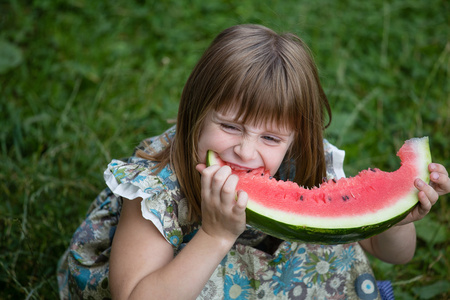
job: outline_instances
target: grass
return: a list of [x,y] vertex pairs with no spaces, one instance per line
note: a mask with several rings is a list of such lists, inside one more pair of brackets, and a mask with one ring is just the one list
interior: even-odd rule
[[[81,221],[89,204],[104,186],[102,172],[111,159],[127,156],[136,144],[144,138],[161,132],[176,115],[178,99],[185,81],[196,61],[215,35],[226,27],[239,23],[259,23],[280,31],[295,31],[309,44],[315,56],[334,114],[333,124],[327,131],[327,138],[347,152],[346,171],[349,176],[372,165],[390,171],[399,166],[394,154],[407,138],[430,135],[433,160],[450,168],[450,81],[449,2],[436,0],[408,1],[277,1],[235,0],[221,1],[127,1],[45,0],[27,1],[11,0],[0,2],[0,196],[0,299],[57,299],[55,270],[57,261],[66,248],[75,229]],[[393,280],[397,299],[446,299],[450,297],[450,241],[448,195],[441,198],[427,218],[417,223],[418,247],[414,260],[406,265],[394,266],[372,260],[377,279]]]

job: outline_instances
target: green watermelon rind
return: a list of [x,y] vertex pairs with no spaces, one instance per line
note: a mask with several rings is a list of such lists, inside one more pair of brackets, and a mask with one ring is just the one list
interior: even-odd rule
[[206,164],[207,166],[211,166],[219,163],[220,162],[216,159],[216,155],[214,151],[209,150],[207,151]]
[[417,204],[418,199],[414,188],[410,193],[406,195],[400,200],[396,201],[395,205],[388,208],[378,210],[374,212],[369,212],[365,214],[328,217],[324,216],[298,215],[287,211],[271,209],[258,204],[258,203],[250,198],[247,204],[247,211],[252,211],[259,215],[264,216],[268,219],[281,223],[290,225],[291,227],[300,229],[305,227],[313,228],[318,230],[323,229],[327,230],[331,228],[335,230],[340,229],[348,229],[364,227],[382,222],[382,221],[394,218],[401,212],[408,211]]
[[325,244],[343,244],[355,242],[366,239],[383,232],[405,218],[414,207],[416,204],[414,206],[401,214],[383,222],[352,228],[323,228],[300,226],[281,222],[257,213],[254,210],[246,209],[247,224],[269,235],[288,241]]
[[[396,202],[399,203],[398,210],[392,209],[379,214],[370,221],[364,216],[348,217],[349,219],[354,218],[354,222],[347,223],[342,219],[338,221],[334,220],[330,223],[326,222],[312,222],[322,226],[309,226],[303,225],[301,220],[294,220],[289,212],[279,212],[268,209],[264,212],[266,216],[254,210],[265,211],[249,200],[246,211],[247,224],[267,234],[287,241],[326,244],[341,244],[350,243],[366,239],[385,231],[405,218],[409,213],[418,203],[418,195],[417,189],[413,189],[401,199]],[[428,137],[422,138],[415,138],[407,141],[404,143],[413,143],[416,148],[415,152],[420,154],[416,162],[421,164],[418,167],[418,177],[428,184],[429,176],[428,166],[431,161],[431,156]],[[214,152],[208,150],[207,161],[207,166],[219,163],[215,156]],[[291,219],[291,223],[286,223],[286,219]]]

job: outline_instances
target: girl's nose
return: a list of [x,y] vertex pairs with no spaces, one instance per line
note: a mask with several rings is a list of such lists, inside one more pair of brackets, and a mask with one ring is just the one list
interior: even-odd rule
[[243,138],[240,143],[235,146],[234,149],[235,153],[239,156],[242,161],[250,161],[255,159],[257,151],[256,150],[256,142],[250,139],[244,138]]

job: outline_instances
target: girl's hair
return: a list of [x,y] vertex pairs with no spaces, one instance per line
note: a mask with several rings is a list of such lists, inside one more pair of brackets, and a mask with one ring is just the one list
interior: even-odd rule
[[[200,220],[201,214],[200,173],[194,168],[198,163],[197,144],[204,120],[209,112],[213,110],[224,112],[230,110],[237,111],[236,119],[258,125],[271,121],[295,132],[294,140],[285,158],[286,162],[292,162],[295,169],[294,181],[301,185],[309,187],[319,184],[325,175],[325,164],[323,140],[323,129],[328,126],[331,120],[331,110],[319,80],[318,72],[308,48],[301,39],[292,34],[278,34],[268,28],[258,25],[237,25],[227,29],[218,35],[200,59],[187,81],[182,94],[180,102],[175,136],[166,150],[155,155],[146,157],[159,162],[157,169],[171,163],[179,181],[182,191],[190,204],[190,220]],[[284,174],[276,174],[289,179],[289,167]],[[328,114],[328,122],[325,122],[325,109]]]

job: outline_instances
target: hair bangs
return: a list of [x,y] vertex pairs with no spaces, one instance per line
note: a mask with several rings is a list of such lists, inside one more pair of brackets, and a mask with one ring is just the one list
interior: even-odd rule
[[268,63],[253,64],[241,74],[234,74],[223,87],[222,92],[216,100],[215,110],[226,113],[231,112],[235,114],[235,119],[237,122],[248,123],[258,126],[264,124],[269,124],[289,130],[298,130],[300,125],[298,111],[299,113],[299,91],[294,91],[294,86],[289,84],[288,75],[285,68],[281,62],[281,58],[276,59],[272,58]]

